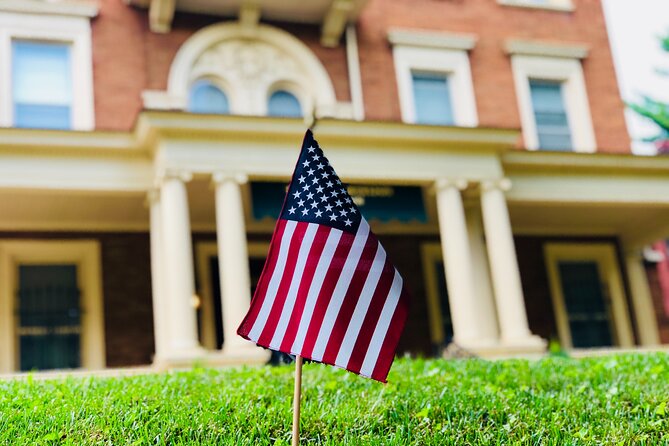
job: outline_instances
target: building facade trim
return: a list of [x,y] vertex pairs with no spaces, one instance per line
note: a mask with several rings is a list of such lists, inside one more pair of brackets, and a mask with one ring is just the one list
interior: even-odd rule
[[398,45],[424,47],[457,50],[467,51],[472,50],[475,46],[478,38],[472,34],[437,32],[399,28],[391,28],[388,32],[388,40],[393,45]]
[[533,9],[541,9],[550,11],[571,12],[575,10],[572,0],[549,0],[545,1],[529,0],[498,0],[498,3],[505,6],[509,6]]
[[547,42],[532,40],[507,39],[504,44],[504,49],[507,54],[514,55],[524,55],[550,57],[558,57],[574,59],[584,59],[588,57],[589,49],[588,45],[568,44],[560,44],[552,42]]
[[63,16],[70,16],[92,18],[98,15],[99,9],[97,2],[89,0],[68,0],[55,2],[40,0],[0,0],[0,12],[13,12],[33,14],[45,14]]

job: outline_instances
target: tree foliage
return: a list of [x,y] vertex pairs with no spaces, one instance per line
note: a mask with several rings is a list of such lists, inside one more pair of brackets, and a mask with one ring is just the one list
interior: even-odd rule
[[[627,105],[638,114],[651,120],[661,128],[660,133],[654,137],[648,139],[651,141],[655,141],[658,148],[664,148],[669,145],[669,103],[664,102],[653,99],[647,96],[643,96],[641,102],[633,103]],[[665,52],[669,52],[669,32],[664,36],[660,37],[660,46]],[[669,72],[665,71],[659,71],[662,75],[669,76]]]

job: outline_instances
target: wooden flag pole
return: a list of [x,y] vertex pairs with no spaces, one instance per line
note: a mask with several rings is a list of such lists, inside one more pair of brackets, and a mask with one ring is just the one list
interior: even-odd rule
[[292,446],[299,446],[300,428],[300,412],[301,390],[302,369],[303,359],[300,355],[296,355],[295,360],[295,378],[294,389],[293,412]]

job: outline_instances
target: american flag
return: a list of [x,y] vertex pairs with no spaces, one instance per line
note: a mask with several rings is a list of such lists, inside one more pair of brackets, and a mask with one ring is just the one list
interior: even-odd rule
[[239,335],[264,347],[336,366],[382,382],[386,380],[407,315],[408,297],[399,274],[387,257],[385,250],[378,241],[314,138],[311,131],[307,131],[296,167],[274,232],[267,259],[248,313],[238,329]]

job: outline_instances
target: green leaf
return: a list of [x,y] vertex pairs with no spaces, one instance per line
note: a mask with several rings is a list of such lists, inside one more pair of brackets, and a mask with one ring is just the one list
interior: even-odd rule
[[667,403],[663,402],[656,407],[655,412],[657,415],[661,416],[665,416],[666,412],[666,404]]

